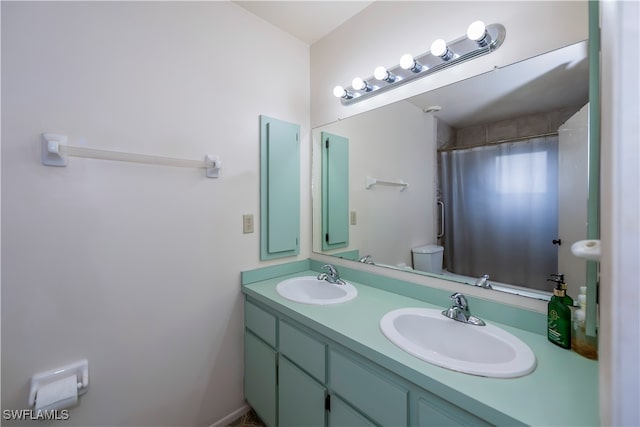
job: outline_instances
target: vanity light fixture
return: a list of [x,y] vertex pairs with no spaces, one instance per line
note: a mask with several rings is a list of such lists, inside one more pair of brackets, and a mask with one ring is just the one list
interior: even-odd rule
[[397,76],[388,71],[385,67],[381,66],[378,66],[374,71],[374,75],[375,79],[389,83],[392,83],[396,81],[397,77]]
[[[380,66],[375,69],[373,76],[365,79],[354,78],[350,87],[336,86],[333,93],[343,105],[350,105],[414,80],[466,61],[492,52],[500,47],[506,38],[506,28],[500,24],[492,24],[487,26],[481,21],[475,21],[468,27],[466,36],[461,37],[450,42],[440,39],[433,42],[430,51],[416,56],[406,54],[401,57],[399,65],[389,68]],[[374,79],[379,83],[371,84]]]
[[369,92],[373,90],[373,87],[366,81],[361,78],[357,77],[352,80],[352,86],[355,90],[366,91],[364,92]]
[[443,39],[437,39],[432,43],[430,53],[431,51],[431,55],[441,58],[443,61],[447,61],[451,60],[454,56],[454,54]]
[[340,98],[345,100],[349,100],[353,98],[353,94],[346,89],[339,85],[334,87],[333,93],[335,97]]

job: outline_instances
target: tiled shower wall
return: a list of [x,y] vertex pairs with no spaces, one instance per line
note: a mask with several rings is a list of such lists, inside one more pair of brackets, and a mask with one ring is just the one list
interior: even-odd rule
[[580,109],[583,105],[571,107],[566,107],[542,113],[528,115],[489,123],[476,125],[458,129],[453,128],[441,120],[438,120],[437,136],[439,149],[479,145],[554,132],[568,119]]

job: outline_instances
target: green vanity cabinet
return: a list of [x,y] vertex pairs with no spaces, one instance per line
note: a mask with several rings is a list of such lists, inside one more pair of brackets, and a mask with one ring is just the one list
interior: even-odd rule
[[488,426],[484,420],[391,372],[314,330],[295,321],[273,308],[247,298],[245,302],[245,397],[261,419],[270,427],[281,426],[339,426],[343,427],[368,426]]

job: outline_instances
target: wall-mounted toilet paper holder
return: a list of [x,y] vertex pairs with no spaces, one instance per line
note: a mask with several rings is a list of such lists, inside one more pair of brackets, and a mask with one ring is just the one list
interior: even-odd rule
[[572,245],[571,250],[574,256],[585,259],[593,261],[600,261],[601,253],[601,244],[600,240],[583,240],[576,242]]
[[88,364],[88,360],[84,359],[59,368],[35,374],[31,377],[31,383],[28,401],[29,406],[34,406],[36,403],[38,389],[44,386],[72,375],[75,375],[77,381],[78,395],[85,393],[87,391],[89,383]]

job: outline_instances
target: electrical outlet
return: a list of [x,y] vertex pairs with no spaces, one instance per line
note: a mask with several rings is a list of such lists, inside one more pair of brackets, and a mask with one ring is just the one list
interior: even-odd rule
[[356,211],[351,211],[350,214],[350,224],[352,225],[356,225],[357,223],[357,218]]
[[244,214],[243,217],[243,233],[245,234],[254,232],[254,218],[252,214]]

